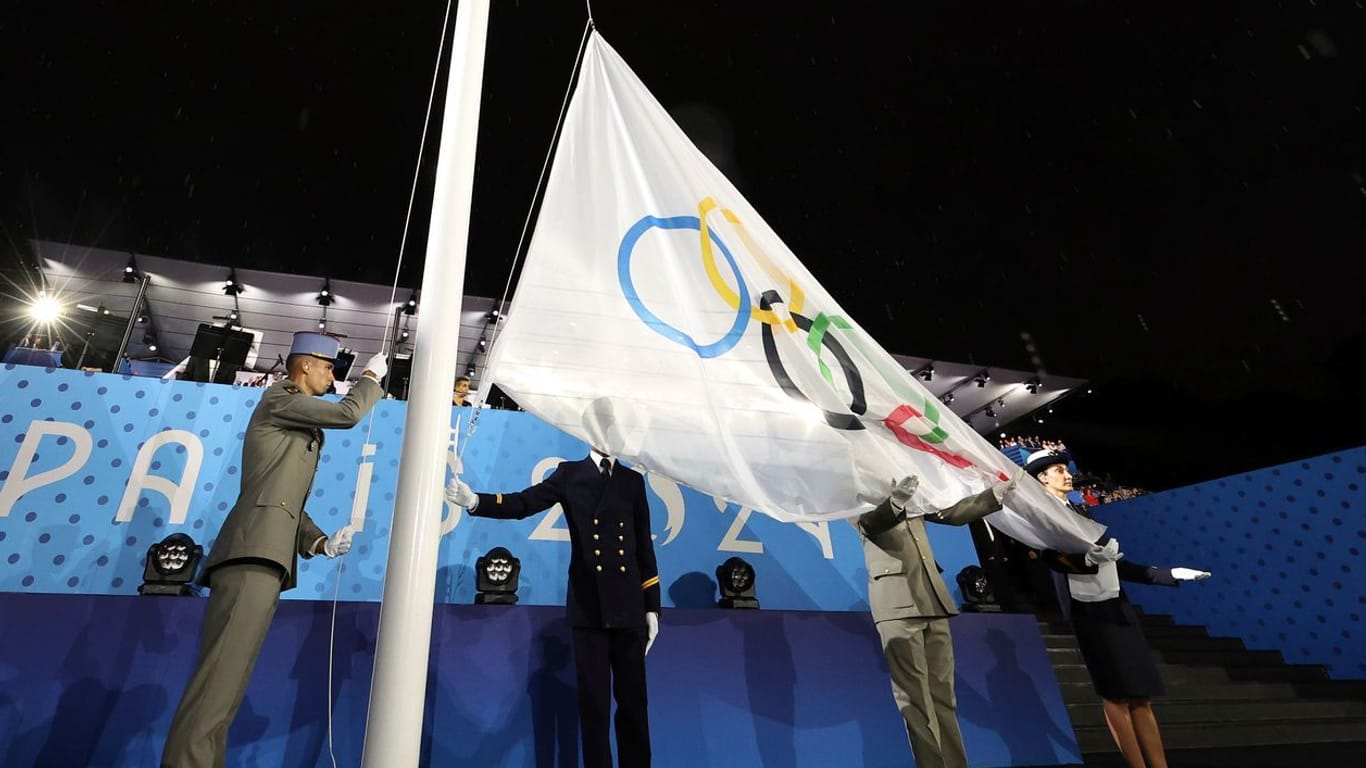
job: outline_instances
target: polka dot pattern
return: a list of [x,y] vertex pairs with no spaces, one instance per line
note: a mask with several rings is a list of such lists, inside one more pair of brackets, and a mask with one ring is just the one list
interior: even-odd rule
[[[22,495],[0,520],[0,591],[133,595],[141,584],[147,548],[172,533],[188,533],[208,552],[240,490],[242,441],[261,390],[0,365],[0,391],[24,391],[22,398],[0,398],[0,482],[11,482],[65,466],[80,448],[90,447],[89,459],[59,477]],[[382,400],[360,424],[350,430],[329,430],[307,502],[307,513],[326,534],[350,522],[366,440],[372,445],[364,530],[358,533],[351,553],[338,562],[320,558],[299,562],[298,589],[285,593],[285,599],[330,599],[337,589],[338,565],[343,565],[341,596],[347,600],[378,601],[382,595],[407,403]],[[764,553],[746,556],[761,576],[760,596],[766,608],[866,611],[866,573],[857,539],[849,525],[828,525],[834,560],[824,559],[821,545],[810,531],[754,513],[738,534],[746,542],[762,542]],[[439,505],[444,534],[440,539],[436,600],[469,604],[474,598],[473,562],[493,546],[508,546],[522,561],[521,604],[563,605],[569,545],[545,533],[547,519],[540,515],[521,521],[477,521]],[[463,456],[467,483],[484,491],[511,491],[531,485],[533,468],[552,457],[582,458],[588,448],[580,441],[522,412],[486,411]],[[650,491],[661,574],[673,579],[690,572],[708,573],[728,555],[717,550],[739,512],[734,504],[718,515],[714,499],[684,487],[685,524],[671,532],[662,500]],[[975,559],[968,530],[936,525],[930,534],[938,559],[950,575]],[[130,475],[140,466],[151,476],[192,489],[187,510],[174,510],[166,495],[145,485],[125,502]],[[182,477],[193,455],[203,459],[197,476]],[[34,458],[22,466],[14,465],[20,451],[33,451]],[[715,597],[689,595],[690,607],[709,603]],[[184,442],[155,443],[173,429]],[[74,431],[75,435],[42,434],[44,428]],[[1349,539],[1346,529],[1337,532],[1339,542]],[[562,518],[549,527],[564,530]],[[666,590],[665,605],[675,598]]]
[[1334,678],[1366,679],[1366,598],[1361,587],[1366,581],[1366,493],[1366,448],[1359,448],[1098,507],[1097,518],[1108,524],[1128,557],[1145,564],[1194,567],[1213,572],[1210,580],[1173,589],[1140,586],[1128,589],[1131,597],[1148,611],[1173,614],[1180,622],[1208,625],[1211,634],[1241,637],[1250,648],[1280,650],[1289,663],[1323,664]]

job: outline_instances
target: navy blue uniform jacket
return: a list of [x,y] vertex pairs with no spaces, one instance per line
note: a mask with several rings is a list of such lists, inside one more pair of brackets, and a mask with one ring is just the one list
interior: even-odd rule
[[559,503],[564,510],[572,545],[566,602],[567,618],[572,627],[644,629],[646,612],[660,610],[661,592],[651,533],[649,509],[642,475],[616,463],[609,477],[590,458],[563,462],[542,482],[514,494],[478,494],[479,502],[471,515],[503,519],[524,519]]

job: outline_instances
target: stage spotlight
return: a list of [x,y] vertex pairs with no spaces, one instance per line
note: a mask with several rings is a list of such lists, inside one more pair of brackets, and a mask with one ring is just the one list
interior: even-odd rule
[[140,595],[198,596],[200,592],[198,586],[194,584],[196,573],[203,559],[203,548],[185,533],[174,533],[149,547],[144,568],[144,583],[137,588]]
[[485,349],[487,345],[487,338],[481,336],[478,342],[478,346],[481,351]]
[[964,609],[969,611],[988,612],[997,612],[1001,610],[989,580],[981,566],[971,565],[964,568],[958,573],[956,580],[964,599]]
[[316,299],[317,303],[324,307],[328,306],[333,302],[333,297],[330,288],[330,280],[325,278],[325,282]]
[[122,279],[123,283],[136,283],[140,276],[138,269],[137,269],[134,257],[130,255],[129,259],[125,267]]
[[935,372],[934,365],[931,363],[927,363],[915,374],[923,380],[927,382],[932,380]]
[[941,398],[945,405],[950,405],[954,402],[955,398],[955,394],[951,392],[947,393]]
[[224,295],[237,296],[245,289],[238,280],[235,273],[235,268],[231,269],[228,277],[223,286]]
[[54,299],[44,295],[33,301],[28,309],[32,318],[39,323],[46,324],[55,321],[61,314],[61,305]]
[[1026,390],[1032,394],[1037,394],[1043,385],[1039,377],[1035,376],[1028,381],[1025,386]]
[[472,365],[467,369],[467,376],[471,377],[471,378],[475,376],[476,372],[476,368]]
[[476,560],[476,604],[515,604],[518,600],[517,592],[520,569],[520,560],[512,555],[508,549],[500,546],[492,549]]
[[740,557],[731,557],[716,568],[716,576],[721,598],[717,605],[724,608],[747,609],[759,609],[759,603],[756,598],[755,585],[756,578],[754,568]]
[[492,323],[498,321],[501,315],[500,310],[494,309],[488,313],[487,317],[487,321]]
[[403,312],[407,315],[413,315],[416,313],[418,304],[416,291],[413,291],[404,306]]
[[985,408],[984,412],[987,417],[991,418],[995,418],[996,413],[993,407],[989,405]]
[[974,378],[977,388],[984,388],[991,379],[989,372],[984,370]]

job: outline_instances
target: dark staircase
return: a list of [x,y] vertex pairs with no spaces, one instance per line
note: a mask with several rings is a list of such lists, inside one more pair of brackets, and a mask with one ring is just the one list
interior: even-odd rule
[[[1307,766],[1366,765],[1366,681],[1333,681],[1319,665],[1287,665],[1278,651],[1247,650],[1239,638],[1209,636],[1204,627],[1175,624],[1170,616],[1141,614],[1143,629],[1155,654],[1167,694],[1153,701],[1170,764],[1175,768],[1202,766]],[[1040,627],[1086,766],[1124,766],[1105,723],[1102,710],[1068,623],[1059,617],[1040,617]]]

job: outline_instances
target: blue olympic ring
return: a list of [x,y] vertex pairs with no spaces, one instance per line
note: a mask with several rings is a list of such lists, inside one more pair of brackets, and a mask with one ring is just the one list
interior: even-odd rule
[[732,270],[740,299],[735,320],[728,332],[716,342],[700,345],[686,333],[666,323],[645,307],[634,287],[630,273],[630,261],[635,245],[645,233],[656,227],[664,230],[681,229],[701,230],[700,219],[695,216],[682,216],[667,218],[645,216],[630,228],[623,237],[618,254],[618,276],[624,296],[637,315],[648,327],[667,338],[691,349],[701,358],[717,357],[732,349],[741,339],[751,313],[751,303],[744,280],[730,251],[714,230],[709,230],[710,239],[719,249]]

